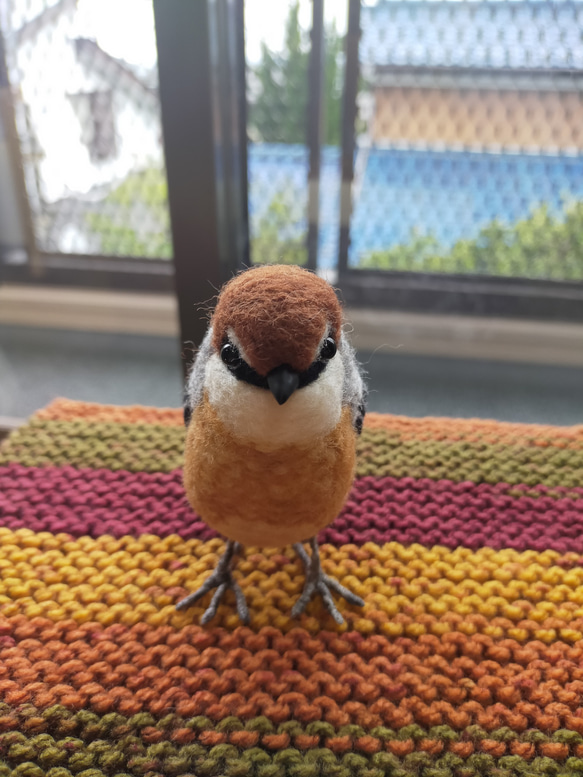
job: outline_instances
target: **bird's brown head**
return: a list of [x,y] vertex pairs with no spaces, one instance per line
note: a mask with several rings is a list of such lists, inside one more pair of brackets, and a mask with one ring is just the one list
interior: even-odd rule
[[328,336],[338,342],[342,322],[342,310],[333,289],[326,281],[312,273],[296,266],[276,265],[256,267],[239,274],[222,288],[211,322],[213,329],[213,345],[219,352],[228,340],[228,333],[233,332],[245,355],[249,365],[261,376],[267,376],[282,365],[286,365],[299,373],[305,372],[317,358],[323,339]]

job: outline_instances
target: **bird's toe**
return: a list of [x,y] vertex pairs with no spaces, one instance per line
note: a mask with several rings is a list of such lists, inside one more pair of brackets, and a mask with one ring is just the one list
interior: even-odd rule
[[234,591],[238,615],[244,623],[249,623],[250,617],[244,594],[241,588],[234,578],[230,566],[234,555],[241,547],[229,541],[226,549],[215,570],[205,581],[201,587],[180,601],[176,606],[177,611],[188,608],[212,590],[216,589],[208,606],[201,619],[201,625],[205,625],[214,618],[225,593],[230,589]]
[[338,625],[344,624],[344,619],[335,603],[331,592],[333,591],[344,598],[350,604],[360,606],[364,606],[364,601],[358,596],[342,585],[333,578],[326,575],[320,570],[316,576],[307,579],[302,594],[292,609],[291,613],[292,617],[297,617],[303,613],[307,605],[315,593],[319,593],[327,610],[334,619]]

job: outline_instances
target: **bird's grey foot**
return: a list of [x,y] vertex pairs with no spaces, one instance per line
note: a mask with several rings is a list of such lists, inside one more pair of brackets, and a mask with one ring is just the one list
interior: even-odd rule
[[302,594],[292,609],[292,617],[297,617],[303,612],[314,594],[319,592],[327,609],[337,623],[342,624],[344,620],[331,595],[332,590],[344,598],[348,603],[364,607],[364,601],[334,579],[324,573],[322,569],[316,536],[310,540],[313,555],[309,556],[302,543],[293,544],[293,548],[304,563],[306,570],[306,580]]
[[201,618],[200,625],[205,625],[214,617],[223,596],[229,588],[235,592],[237,612],[241,620],[245,623],[249,622],[249,613],[245,597],[241,588],[234,578],[231,569],[232,560],[241,550],[239,543],[228,540],[224,552],[219,561],[215,570],[205,581],[201,587],[180,601],[176,606],[177,610],[187,609],[212,589],[216,589],[209,606]]

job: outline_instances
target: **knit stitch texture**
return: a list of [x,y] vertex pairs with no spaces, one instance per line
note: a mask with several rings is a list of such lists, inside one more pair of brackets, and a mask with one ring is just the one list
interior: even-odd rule
[[197,625],[209,598],[180,613],[174,605],[203,582],[220,555],[224,543],[189,509],[180,480],[184,433],[181,411],[109,406],[57,400],[14,432],[0,449],[0,777],[156,777],[164,775],[207,777],[441,777],[583,775],[583,427],[561,428],[466,420],[407,418],[370,414],[359,442],[357,478],[345,508],[334,524],[320,534],[324,570],[366,600],[363,610],[339,602],[347,624],[339,628],[316,599],[297,622],[289,614],[304,585],[303,566],[290,549],[248,549],[235,570],[250,607],[251,625],[241,626],[229,594],[209,627]]

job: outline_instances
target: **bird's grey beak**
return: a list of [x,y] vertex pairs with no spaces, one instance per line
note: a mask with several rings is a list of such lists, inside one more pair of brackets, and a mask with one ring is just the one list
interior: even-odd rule
[[287,366],[283,365],[271,371],[267,376],[267,381],[269,389],[279,405],[283,405],[291,396],[299,386],[299,374]]

